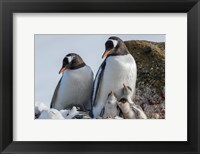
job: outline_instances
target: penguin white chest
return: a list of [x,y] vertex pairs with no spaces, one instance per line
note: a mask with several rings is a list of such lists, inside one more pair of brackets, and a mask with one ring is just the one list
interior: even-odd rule
[[91,94],[92,88],[93,76],[92,72],[89,68],[85,67],[83,67],[83,68],[75,70],[69,70],[65,71],[63,75],[58,93],[57,102],[55,108],[59,109],[63,109],[68,107],[70,105],[82,105],[88,102]]
[[105,107],[105,112],[103,116],[103,118],[106,118],[110,116],[113,118],[116,116],[118,116],[118,114],[117,105],[115,104],[106,104]]
[[129,86],[133,89],[133,93],[135,90],[136,78],[137,74],[137,70],[135,61],[131,55],[129,53],[128,55],[118,56],[111,56],[107,59],[106,64],[105,71],[103,77],[102,90],[103,94],[105,91],[105,96],[111,90],[112,90],[117,94],[118,100],[122,95],[122,90],[123,84],[125,84]]

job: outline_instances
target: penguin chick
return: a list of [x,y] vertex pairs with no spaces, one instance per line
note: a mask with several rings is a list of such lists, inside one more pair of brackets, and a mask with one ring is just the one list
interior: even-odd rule
[[124,83],[123,86],[123,90],[122,88],[123,96],[122,98],[126,98],[127,99],[127,103],[131,104],[130,105],[130,107],[134,112],[136,116],[136,119],[147,119],[146,115],[143,110],[140,106],[135,104],[132,100],[131,97],[132,99],[132,90],[128,85],[127,87]]
[[138,105],[134,105],[130,107],[133,108],[134,112],[135,111],[137,117],[135,118],[140,119],[147,119],[147,117],[142,108]]
[[102,111],[102,115],[104,116],[102,116],[104,119],[107,118],[111,119],[119,115],[119,110],[117,106],[117,99],[116,95],[112,90],[108,95],[107,100],[105,106]]
[[131,88],[128,86],[124,84],[123,83],[123,87],[122,91],[123,95],[122,98],[126,98],[130,104],[136,105],[135,104],[132,100],[133,96],[133,93],[132,88]]
[[131,107],[131,105],[128,101],[127,98],[121,98],[117,104],[120,109],[121,109],[122,113],[124,119],[136,119],[137,117],[136,113],[134,111]]

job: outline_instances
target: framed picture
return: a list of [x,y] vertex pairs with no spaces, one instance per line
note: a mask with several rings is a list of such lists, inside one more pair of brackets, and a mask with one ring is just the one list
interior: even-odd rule
[[[165,119],[165,34],[36,34],[34,38],[35,69],[35,113],[34,115],[37,120],[42,119],[102,119],[106,120],[115,119]],[[107,58],[102,58],[105,42],[108,47],[112,42],[119,41],[118,45],[111,50],[112,54],[108,54]],[[128,63],[122,59],[116,68],[109,69],[108,61],[113,58],[119,58],[132,59]],[[124,112],[129,109],[124,104],[121,104],[123,99],[125,103],[130,103],[133,108],[126,115]],[[105,68],[101,70],[100,66],[106,62]],[[104,99],[105,105],[101,106],[101,99]],[[119,48],[124,46],[128,47],[123,50]],[[70,63],[63,66],[66,60]],[[111,79],[106,79],[109,74]],[[21,18],[18,14],[15,18]],[[113,54],[119,52],[118,56]],[[112,78],[115,82],[111,82]],[[67,83],[64,82],[67,78]],[[76,95],[79,93],[80,97]],[[107,38],[113,38],[113,40]],[[74,51],[72,53],[68,51]],[[78,75],[75,75],[76,71]],[[122,52],[127,52],[127,54]]]
[[41,1],[35,0],[0,0],[1,19],[0,30],[1,34],[0,55],[2,63],[0,63],[1,77],[0,97],[1,123],[1,153],[81,153],[85,152],[98,153],[192,153],[199,154],[199,129],[199,80],[198,62],[200,58],[198,53],[199,49],[199,15],[200,4],[199,0],[189,1],[184,0],[176,1],[137,1],[133,0],[127,1],[93,1],[45,0]]

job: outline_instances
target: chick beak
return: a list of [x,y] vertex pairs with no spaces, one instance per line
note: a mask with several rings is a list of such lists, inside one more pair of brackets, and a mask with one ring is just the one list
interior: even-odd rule
[[111,89],[111,95],[114,95],[114,93]]
[[110,52],[110,50],[106,50],[103,55],[102,58],[104,58],[108,56]]
[[123,82],[123,87],[126,88],[126,86]]

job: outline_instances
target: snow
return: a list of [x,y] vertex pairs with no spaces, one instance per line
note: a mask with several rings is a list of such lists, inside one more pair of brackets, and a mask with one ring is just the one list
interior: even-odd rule
[[[46,103],[40,102],[42,103],[36,103],[35,106],[35,118],[38,119],[62,119],[60,120],[67,119],[93,119],[89,116],[89,112],[87,112],[79,111],[79,108],[74,106],[73,106],[71,110],[66,110],[68,109],[62,110],[60,110],[60,111],[56,109],[47,107],[45,104]],[[123,119],[123,117],[117,116],[111,119],[115,119],[119,120]],[[97,119],[103,119],[102,117],[98,117]],[[157,116],[154,117],[157,118]],[[109,117],[108,119],[110,119]]]
[[75,106],[70,110],[60,110],[60,112],[65,119],[71,119],[80,113],[78,112],[76,107]]
[[64,118],[61,113],[57,110],[52,108],[52,109],[47,110],[43,110],[38,119],[64,119]]
[[48,110],[48,107],[44,104],[46,103],[41,102],[41,103],[36,102],[35,105],[35,118],[38,118],[42,112],[43,111]]
[[73,106],[71,110],[62,110],[58,111],[57,109],[47,107],[45,104],[46,103],[40,102],[42,103],[36,103],[35,106],[35,118],[38,119],[75,119],[73,118],[77,119],[76,117],[77,115],[81,117],[81,119],[91,119],[91,117],[89,117],[88,113],[79,111],[78,112],[78,108],[74,106]]

